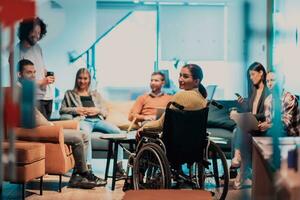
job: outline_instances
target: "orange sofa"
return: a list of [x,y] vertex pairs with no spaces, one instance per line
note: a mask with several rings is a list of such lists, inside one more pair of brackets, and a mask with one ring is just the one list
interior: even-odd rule
[[64,143],[63,128],[72,129],[79,129],[79,122],[72,120],[62,121],[52,122],[56,125],[52,126],[41,126],[33,129],[17,128],[14,129],[16,136],[17,140],[35,142],[37,142],[45,144],[45,170],[46,174],[59,175],[59,192],[61,192],[61,187],[62,175],[66,173],[74,167],[75,162],[72,153],[71,147]]

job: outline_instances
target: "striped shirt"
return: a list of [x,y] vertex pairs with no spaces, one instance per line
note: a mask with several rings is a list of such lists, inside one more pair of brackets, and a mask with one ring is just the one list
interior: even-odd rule
[[[282,93],[281,100],[281,119],[283,123],[285,131],[286,131],[288,136],[299,136],[300,134],[300,115],[298,101],[296,97],[290,93],[285,91]],[[264,103],[265,109],[265,113],[266,121],[270,123],[272,123],[272,119],[274,115],[272,94],[270,94],[266,99]]]

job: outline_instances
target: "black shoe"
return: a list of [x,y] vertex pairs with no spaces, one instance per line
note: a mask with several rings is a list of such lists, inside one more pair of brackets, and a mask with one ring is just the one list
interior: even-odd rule
[[85,177],[86,178],[90,181],[91,181],[95,182],[97,186],[105,186],[107,183],[107,181],[98,177],[95,175],[94,175],[92,171],[89,171]]
[[69,187],[75,188],[90,189],[91,189],[97,186],[95,182],[93,181],[88,180],[87,178],[83,177],[79,174],[75,173],[73,173],[69,181]]
[[133,178],[131,177],[127,177],[129,178],[126,178],[122,189],[124,193],[125,192],[129,190],[133,190],[134,189],[133,182]]

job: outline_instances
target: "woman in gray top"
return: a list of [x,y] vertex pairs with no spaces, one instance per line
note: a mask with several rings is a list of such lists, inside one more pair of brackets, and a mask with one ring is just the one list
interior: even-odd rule
[[[60,112],[63,118],[75,118],[80,120],[80,129],[92,133],[90,132],[112,133],[121,133],[120,129],[116,126],[106,121],[105,120],[107,116],[108,112],[103,99],[100,94],[96,91],[90,91],[91,76],[89,72],[86,68],[82,68],[77,71],[75,82],[74,90],[68,90],[65,94],[61,107]],[[118,157],[118,168],[117,175],[121,176],[125,172],[122,167],[123,152],[122,148],[119,148]],[[92,159],[92,150],[90,145],[87,157],[89,163]]]

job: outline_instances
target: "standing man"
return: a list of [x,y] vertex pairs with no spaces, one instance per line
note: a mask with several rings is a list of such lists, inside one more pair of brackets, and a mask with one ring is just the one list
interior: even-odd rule
[[150,84],[151,92],[138,97],[135,103],[131,109],[128,117],[129,121],[131,121],[135,120],[136,123],[140,122],[156,120],[157,112],[161,109],[165,109],[172,96],[168,95],[163,92],[162,93],[162,88],[165,82],[165,75],[161,72],[153,72],[151,76],[151,80]]
[[22,21],[19,26],[18,35],[20,42],[16,46],[14,59],[11,53],[9,57],[9,62],[11,66],[15,58],[14,63],[16,63],[20,60],[27,59],[34,63],[36,70],[36,79],[37,85],[36,98],[38,102],[38,110],[49,120],[52,112],[53,96],[51,87],[55,80],[53,73],[47,76],[47,70],[45,66],[43,57],[42,50],[38,43],[45,35],[47,31],[46,29],[46,25],[39,17],[32,19],[27,19]]

